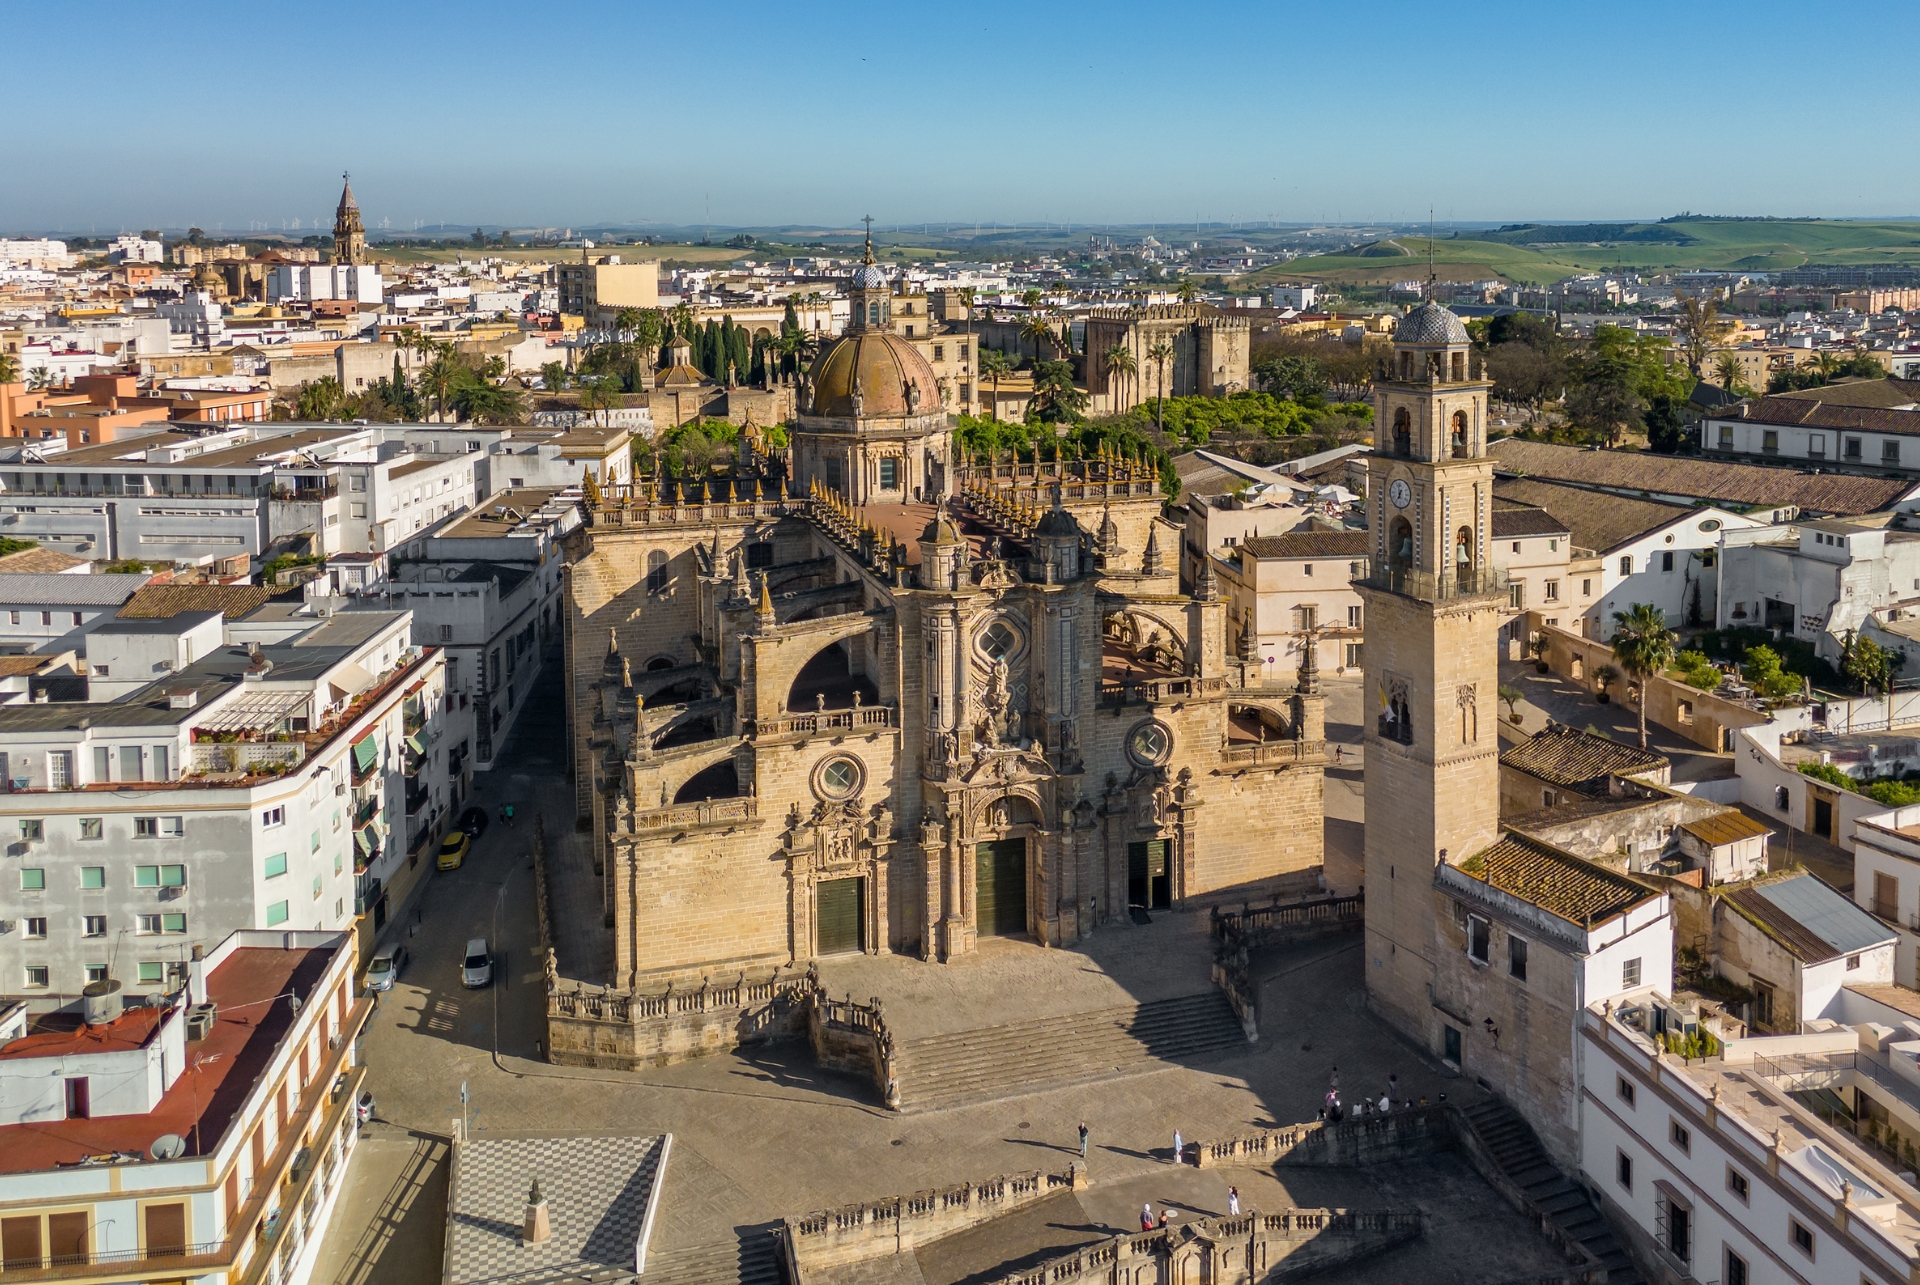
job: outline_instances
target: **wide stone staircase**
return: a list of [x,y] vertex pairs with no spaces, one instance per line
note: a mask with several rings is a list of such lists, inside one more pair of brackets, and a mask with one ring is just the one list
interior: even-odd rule
[[1215,1057],[1247,1048],[1243,1030],[1223,994],[1213,992],[928,1036],[901,1042],[895,1056],[903,1111],[927,1110],[1017,1095],[1056,1084],[1143,1073],[1199,1057]]
[[1564,1176],[1548,1158],[1530,1127],[1504,1101],[1489,1099],[1464,1110],[1464,1119],[1508,1180],[1519,1190],[1530,1207],[1552,1221],[1566,1239],[1578,1244],[1606,1270],[1608,1285],[1645,1285],[1642,1277],[1585,1191]]
[[649,1251],[644,1278],[648,1285],[752,1285],[783,1285],[784,1275],[779,1258],[777,1242],[769,1231],[757,1231],[733,1240],[669,1251]]

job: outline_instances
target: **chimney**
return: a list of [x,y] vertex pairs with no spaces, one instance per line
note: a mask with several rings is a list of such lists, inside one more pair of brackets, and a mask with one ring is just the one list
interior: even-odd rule
[[192,948],[188,971],[188,981],[191,1004],[196,1006],[208,1004],[206,952],[203,944],[195,944]]
[[523,1244],[530,1245],[542,1244],[552,1239],[552,1232],[548,1204],[540,1190],[537,1177],[533,1182],[528,1195],[523,1224]]

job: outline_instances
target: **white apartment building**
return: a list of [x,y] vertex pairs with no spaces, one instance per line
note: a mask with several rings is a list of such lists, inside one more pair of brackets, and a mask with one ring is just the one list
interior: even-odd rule
[[166,260],[162,242],[131,235],[126,235],[117,238],[109,244],[109,260],[115,264],[132,263],[162,263]]
[[[1657,989],[1585,1008],[1575,1040],[1581,1090],[1581,1165],[1586,1183],[1616,1228],[1626,1228],[1628,1250],[1647,1279],[1713,1281],[1728,1285],[1781,1281],[1839,1285],[1872,1285],[1911,1280],[1920,1270],[1920,1196],[1906,1175],[1908,1163],[1844,1124],[1848,1116],[1901,1146],[1920,1136],[1920,1073],[1915,1070],[1914,993],[1886,985],[1846,990],[1826,1030],[1815,1034],[1726,1039],[1721,1055],[1689,1061],[1663,1051],[1655,1037],[1679,1026]],[[1846,1113],[1838,1124],[1829,1113],[1836,1103]],[[1822,1114],[1810,1107],[1816,1093],[1824,1104]]]
[[[1920,533],[1890,528],[1882,519],[1823,519],[1770,528],[1724,531],[1718,569],[1720,585],[1716,627],[1756,627],[1781,630],[1784,635],[1813,643],[1819,654],[1837,664],[1847,632],[1858,630],[1893,648],[1908,648],[1910,640],[1887,633],[1885,627],[1920,613]],[[1920,655],[1913,655],[1908,666],[1920,665]]]
[[317,264],[293,264],[274,267],[267,277],[267,296],[270,303],[290,301],[341,300],[372,304],[382,303],[385,288],[378,267],[369,265]]
[[[72,1003],[88,984],[111,977],[140,992],[167,987],[169,970],[241,928],[374,932],[432,868],[432,851],[449,815],[443,656],[411,643],[412,618],[404,611],[320,616],[272,604],[229,625],[227,638],[215,651],[116,701],[31,703],[0,706],[0,835],[8,844],[7,868],[0,872],[0,995],[31,1000],[36,1009]],[[207,631],[198,614],[178,619],[179,644]]]
[[262,561],[275,550],[294,549],[319,553],[383,550],[472,505],[484,475],[484,457],[464,444],[449,453],[416,454],[398,429],[385,427],[251,423],[213,427],[173,425],[164,431],[67,450],[22,446],[0,451],[0,532],[92,558],[125,558],[202,565],[241,554]]
[[0,239],[0,265],[56,269],[71,266],[73,260],[64,241],[45,239]]
[[374,1001],[354,996],[355,944],[346,932],[246,931],[233,933],[184,960],[167,989],[144,1004],[122,1006],[122,993],[102,986],[84,1025],[63,1016],[31,1018],[23,1005],[0,1006],[0,1215],[7,1277],[95,1285],[132,1281],[304,1285],[310,1278],[359,1134],[354,1109],[365,1075],[354,1050]]

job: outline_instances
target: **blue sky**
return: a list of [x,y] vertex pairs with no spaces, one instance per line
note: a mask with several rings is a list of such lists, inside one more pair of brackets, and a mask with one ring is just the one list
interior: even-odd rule
[[867,211],[884,223],[1412,220],[1483,220],[1652,218],[1676,212],[1848,216],[1920,214],[1920,171],[1908,161],[1911,5],[1730,3],[1502,4],[958,4],[468,3],[254,2],[8,6],[8,154],[0,182],[0,232],[200,226],[235,230],[329,217],[347,168],[372,228],[430,222],[524,226],[664,222],[714,225],[849,224]]

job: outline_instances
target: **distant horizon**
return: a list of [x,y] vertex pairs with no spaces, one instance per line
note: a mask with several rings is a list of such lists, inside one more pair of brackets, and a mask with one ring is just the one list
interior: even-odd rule
[[694,6],[583,0],[561,12],[480,0],[455,5],[336,0],[324,9],[205,0],[134,11],[104,0],[10,12],[9,98],[21,105],[0,200],[0,228],[96,235],[149,228],[324,232],[349,169],[370,234],[419,226],[834,227],[868,214],[892,224],[1415,226],[1634,220],[1690,209],[1770,212],[1816,204],[1837,220],[1920,209],[1920,171],[1898,162],[1909,112],[1911,9],[1890,0],[1844,0],[1815,17],[1782,1],[1465,6],[1223,3],[1187,13],[1129,0],[1101,7],[992,0],[962,11],[855,0],[829,11],[742,0],[721,14]]
[[[996,220],[964,221],[934,219],[874,225],[875,240],[922,237],[944,242],[1030,231],[1054,236],[1140,233],[1162,236],[1190,235],[1329,230],[1424,236],[1429,229],[1425,222],[1366,221],[1324,222],[1290,220],[1230,221],[1047,222],[1038,220]],[[486,234],[528,236],[564,231],[576,239],[596,233],[669,237],[675,242],[703,233],[716,242],[741,234],[819,238],[862,238],[860,225],[801,222],[780,222],[747,224],[590,221],[568,224],[520,224],[454,220],[411,229],[368,227],[368,242],[439,238],[480,228]],[[1691,213],[1653,218],[1565,218],[1460,220],[1432,225],[1433,236],[1444,241],[1453,232],[1540,227],[1603,225],[1637,227],[1690,220],[1759,223],[1920,223],[1920,214],[1856,215],[1708,215]],[[165,226],[136,220],[132,225],[45,228],[0,231],[0,239],[112,237],[156,229],[164,239],[183,239],[197,226],[206,237],[228,240],[300,238],[332,233],[331,217],[321,226],[296,229],[193,225]]]

